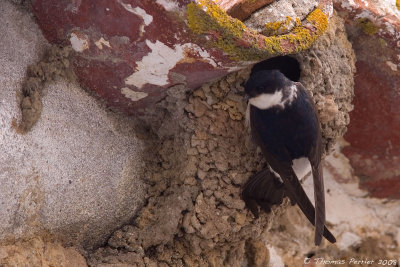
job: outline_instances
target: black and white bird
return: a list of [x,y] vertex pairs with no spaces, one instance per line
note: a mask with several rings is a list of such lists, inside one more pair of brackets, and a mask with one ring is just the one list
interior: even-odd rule
[[[252,74],[245,85],[245,90],[249,99],[248,106],[248,120],[250,124],[252,138],[261,149],[266,160],[270,167],[270,171],[264,170],[252,177],[244,186],[242,196],[248,207],[254,212],[254,202],[258,204],[268,212],[271,204],[280,204],[284,195],[288,196],[292,203],[297,204],[308,219],[315,227],[315,244],[320,245],[323,236],[332,243],[336,242],[335,238],[325,226],[325,202],[323,176],[321,158],[323,151],[319,121],[312,98],[301,83],[292,81],[287,78],[278,70],[262,70]],[[301,185],[299,180],[312,170],[314,187],[315,209]],[[271,177],[271,172],[277,177]]]

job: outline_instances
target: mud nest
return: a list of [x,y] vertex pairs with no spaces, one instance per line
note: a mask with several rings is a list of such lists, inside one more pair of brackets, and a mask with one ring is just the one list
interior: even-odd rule
[[[265,163],[261,154],[251,143],[244,123],[245,105],[242,101],[243,85],[250,73],[250,68],[230,75],[221,80],[212,84],[208,84],[193,92],[189,92],[184,83],[168,89],[168,95],[164,100],[147,110],[144,116],[136,119],[137,135],[144,140],[146,147],[143,157],[146,163],[141,175],[148,185],[147,202],[132,223],[115,232],[106,245],[89,255],[88,263],[93,266],[109,263],[135,264],[141,266],[241,266],[246,263],[252,266],[265,266],[269,261],[269,253],[265,243],[269,228],[275,217],[283,212],[289,204],[286,200],[280,207],[275,207],[270,214],[263,214],[256,220],[240,198],[241,185],[252,175],[264,167]],[[334,16],[327,31],[310,50],[293,56],[301,65],[300,81],[312,92],[321,118],[325,145],[327,152],[337,137],[343,135],[349,122],[348,112],[352,109],[351,102],[353,93],[354,56],[345,34],[342,21]]]

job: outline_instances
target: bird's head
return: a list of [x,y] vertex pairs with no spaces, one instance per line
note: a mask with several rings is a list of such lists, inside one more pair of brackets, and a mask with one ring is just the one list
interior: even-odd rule
[[252,74],[249,79],[245,85],[245,91],[248,96],[249,103],[261,109],[266,109],[275,106],[282,106],[289,101],[287,101],[289,97],[296,97],[290,91],[296,90],[293,82],[287,78],[278,70],[263,70]]
[[245,85],[245,91],[247,95],[251,98],[256,97],[264,93],[271,94],[275,93],[277,91],[281,91],[290,81],[287,77],[278,70],[262,70],[251,74],[249,79]]

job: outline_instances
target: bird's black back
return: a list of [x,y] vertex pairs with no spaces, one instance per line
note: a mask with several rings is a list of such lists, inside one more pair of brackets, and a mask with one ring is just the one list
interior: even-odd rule
[[[251,126],[253,136],[258,136],[260,140],[255,140],[260,146],[264,146],[268,151],[281,161],[290,162],[294,159],[302,157],[310,157],[310,152],[312,147],[316,147],[319,133],[319,123],[314,111],[312,101],[306,91],[302,88],[298,88],[297,93],[297,97],[293,100],[292,104],[283,108],[279,106],[263,110],[257,108],[252,105],[250,110]],[[286,147],[286,152],[281,149]]]

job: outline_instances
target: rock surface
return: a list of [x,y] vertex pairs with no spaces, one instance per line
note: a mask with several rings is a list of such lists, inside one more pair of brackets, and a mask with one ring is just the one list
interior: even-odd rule
[[252,13],[250,17],[245,21],[245,25],[259,32],[269,35],[271,34],[270,30],[274,30],[273,34],[283,34],[291,31],[298,21],[304,20],[308,14],[314,10],[318,5],[318,1],[314,0],[303,0],[299,1],[293,0],[280,0],[272,3]]
[[371,1],[346,1],[335,1],[335,7],[346,22],[346,28],[357,58],[356,64],[354,110],[350,115],[351,123],[345,138],[351,145],[345,148],[344,152],[349,158],[356,173],[360,178],[360,187],[369,191],[372,197],[389,198],[400,198],[400,91],[400,11],[396,6],[394,1],[375,0]]
[[243,0],[235,0],[233,1],[229,0],[221,0],[217,2],[219,6],[229,14],[229,15],[242,21],[250,16],[251,16],[252,13],[266,5],[271,3],[275,1],[276,0],[263,0],[259,1]]
[[12,122],[21,120],[21,113],[17,96],[23,84],[28,65],[37,63],[48,47],[31,15],[19,6],[14,5],[7,1],[0,1],[0,32],[3,33],[0,42],[0,84],[2,88],[0,92],[0,142],[1,146],[0,157],[0,240],[4,240],[30,236],[41,233],[48,233],[56,236],[65,243],[91,247],[103,243],[109,234],[131,218],[144,200],[144,185],[140,180],[142,144],[135,136],[129,120],[107,111],[91,96],[86,93],[73,81],[61,79],[45,84],[41,95],[42,111],[40,119],[30,132],[23,134],[18,133]]

